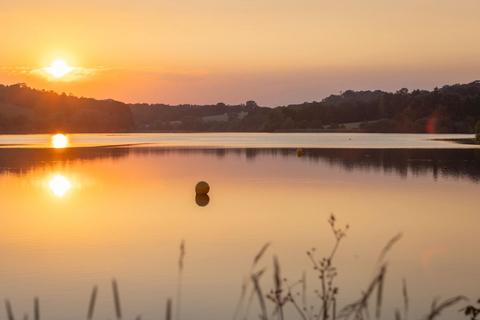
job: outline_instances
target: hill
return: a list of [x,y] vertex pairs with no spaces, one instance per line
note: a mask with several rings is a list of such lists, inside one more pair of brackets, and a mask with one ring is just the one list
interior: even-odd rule
[[134,130],[133,116],[128,106],[123,103],[111,100],[99,100],[69,96],[48,91],[34,90],[23,84],[7,86],[0,85],[0,133],[42,133],[59,131],[72,132],[125,132]]
[[246,132],[272,132],[281,131],[285,132],[332,131],[421,133],[473,133],[476,122],[480,120],[480,80],[467,84],[449,85],[429,91],[400,89],[396,92],[374,91],[346,91],[338,95],[332,95],[320,101],[270,108],[258,106],[253,100],[240,105],[228,105],[221,103],[210,105],[126,104],[111,100],[100,100],[81,98],[31,89],[22,84],[10,86],[0,86],[0,132],[49,132],[61,130],[68,132],[126,132],[130,131],[145,132]]
[[319,102],[310,102],[273,108],[258,107],[252,100],[243,105],[229,107],[222,103],[210,106],[130,105],[138,130],[155,131],[265,131],[269,132],[280,131],[348,131],[371,132],[428,133],[472,133],[476,122],[480,119],[480,80],[467,84],[460,84],[436,88],[432,91],[416,90],[410,92],[404,88],[394,93],[381,91],[346,91],[339,95],[332,95]]

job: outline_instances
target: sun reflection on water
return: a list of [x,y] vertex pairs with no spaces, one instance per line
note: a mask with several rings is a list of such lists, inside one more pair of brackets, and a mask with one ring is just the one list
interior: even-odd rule
[[59,133],[60,134],[56,134],[51,137],[51,143],[54,149],[55,148],[64,148],[68,147],[69,143],[69,139],[66,135]]
[[48,186],[52,193],[57,197],[61,198],[67,194],[71,188],[72,186],[71,182],[68,178],[63,175],[59,174],[55,174],[48,182]]

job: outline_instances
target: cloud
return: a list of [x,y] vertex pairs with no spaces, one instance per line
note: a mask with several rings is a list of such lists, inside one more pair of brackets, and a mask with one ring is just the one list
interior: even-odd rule
[[41,77],[49,81],[62,82],[67,82],[78,81],[87,78],[91,77],[98,73],[107,70],[103,67],[90,68],[80,67],[71,67],[68,73],[63,76],[64,77],[57,78],[51,75],[44,66],[43,68],[39,68],[27,70],[28,74],[36,76]]
[[15,77],[31,77],[31,76],[52,82],[67,82],[78,81],[90,78],[102,72],[109,70],[108,68],[104,67],[96,67],[92,68],[80,67],[72,67],[67,74],[60,78],[56,78],[48,72],[46,67],[39,68],[19,67],[5,67],[0,66],[0,74],[9,75]]

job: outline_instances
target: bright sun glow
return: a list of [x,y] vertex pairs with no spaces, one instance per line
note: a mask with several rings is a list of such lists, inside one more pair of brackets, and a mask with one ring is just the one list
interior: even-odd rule
[[48,185],[53,194],[57,197],[63,197],[71,188],[71,182],[65,176],[58,174],[54,176],[49,180]]
[[63,60],[58,59],[54,61],[47,67],[45,69],[46,72],[53,77],[58,79],[63,77],[70,73],[70,72],[74,69],[70,66]]
[[53,147],[56,148],[65,148],[68,146],[69,142],[69,140],[67,136],[59,133],[52,136],[51,141]]

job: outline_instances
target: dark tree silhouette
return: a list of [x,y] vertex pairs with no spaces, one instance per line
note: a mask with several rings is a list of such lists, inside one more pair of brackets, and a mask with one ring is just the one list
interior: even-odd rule
[[240,105],[228,105],[222,102],[210,105],[179,105],[173,106],[162,104],[126,104],[112,100],[97,100],[31,89],[24,84],[9,86],[0,86],[0,132],[48,132],[62,130],[73,132],[98,132],[133,131],[174,132],[182,131],[193,132],[246,132],[295,132],[338,131],[375,132],[424,133],[476,133],[476,122],[480,117],[480,80],[467,84],[459,84],[436,88],[432,91],[399,89],[396,93],[381,91],[356,91],[348,90],[338,95],[332,95],[322,100],[272,108],[262,107],[252,100]]

